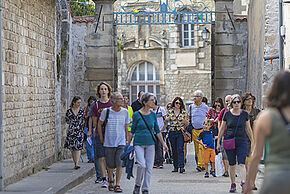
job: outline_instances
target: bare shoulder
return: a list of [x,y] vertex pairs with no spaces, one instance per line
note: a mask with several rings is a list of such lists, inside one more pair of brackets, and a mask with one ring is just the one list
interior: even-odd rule
[[261,111],[258,115],[255,125],[255,130],[258,130],[262,132],[266,135],[269,135],[271,131],[271,112],[268,108],[267,110]]

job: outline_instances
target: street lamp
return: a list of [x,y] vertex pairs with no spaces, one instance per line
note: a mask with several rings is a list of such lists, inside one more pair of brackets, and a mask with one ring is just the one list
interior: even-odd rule
[[202,34],[202,38],[206,43],[209,39],[210,35],[210,31],[205,27],[201,33]]

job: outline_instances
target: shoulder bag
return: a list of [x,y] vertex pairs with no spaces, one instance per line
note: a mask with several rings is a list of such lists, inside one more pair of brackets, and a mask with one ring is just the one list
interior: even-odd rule
[[143,120],[146,126],[150,133],[155,144],[157,143],[157,141],[155,137],[149,127],[141,112],[139,110],[138,112]]
[[240,118],[240,117],[242,113],[240,113],[238,120],[237,125],[235,129],[234,138],[229,139],[225,140],[224,138],[223,144],[224,150],[231,150],[235,149],[235,138],[239,122]]
[[191,120],[192,116],[190,115],[192,114],[191,111],[191,105],[189,105],[189,114],[190,112],[189,117],[190,117],[189,120],[189,124],[186,128],[186,131],[190,133],[191,134],[192,134],[193,126]]
[[105,130],[108,120],[110,109],[111,108],[107,108],[106,116],[104,121],[102,125],[101,126],[103,134],[103,138],[105,135]]
[[192,138],[190,133],[186,130],[183,130],[183,128],[180,124],[177,117],[176,116],[174,112],[173,113],[176,119],[177,123],[180,128],[184,138],[184,142],[191,142]]

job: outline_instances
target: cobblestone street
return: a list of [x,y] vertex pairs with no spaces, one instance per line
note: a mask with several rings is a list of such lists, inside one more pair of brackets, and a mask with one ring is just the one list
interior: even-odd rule
[[[193,144],[188,144],[188,161],[185,168],[186,170],[185,174],[176,173],[172,173],[173,166],[170,164],[165,164],[163,169],[153,169],[151,180],[151,184],[150,193],[155,194],[205,194],[216,193],[220,194],[224,193],[228,193],[230,186],[230,178],[220,177],[212,177],[205,179],[204,176],[204,172],[197,172],[195,169],[195,163],[193,166]],[[101,188],[101,184],[94,184],[95,177],[91,177],[81,184],[66,193],[74,194],[95,193],[111,193],[107,189]],[[121,188],[123,189],[123,193],[127,194],[132,193],[133,188],[135,179],[127,180],[124,172],[122,177],[121,184]],[[257,177],[256,183],[258,188],[260,188],[263,178],[260,172]],[[241,187],[237,183],[237,192],[241,193]],[[241,182],[238,176],[236,183]],[[136,171],[136,164],[134,167]],[[134,171],[134,176],[136,173]]]

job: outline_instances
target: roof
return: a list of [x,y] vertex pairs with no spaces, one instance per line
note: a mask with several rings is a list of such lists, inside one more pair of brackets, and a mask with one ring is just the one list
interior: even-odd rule
[[247,15],[238,14],[234,14],[234,21],[247,21]]
[[95,16],[74,16],[73,19],[72,23],[87,23],[94,22]]

